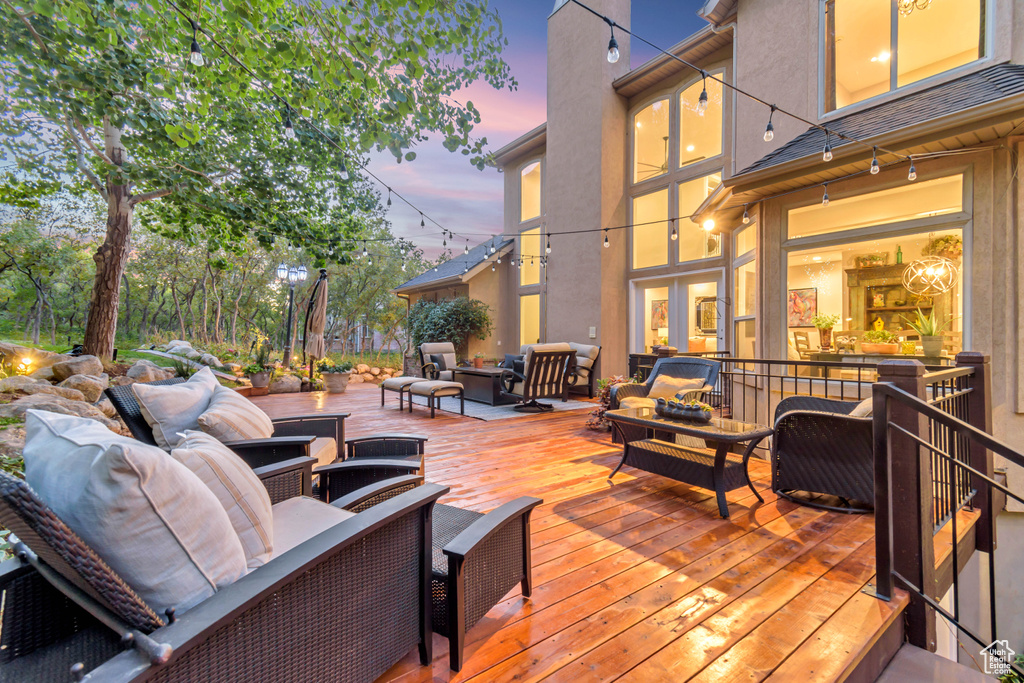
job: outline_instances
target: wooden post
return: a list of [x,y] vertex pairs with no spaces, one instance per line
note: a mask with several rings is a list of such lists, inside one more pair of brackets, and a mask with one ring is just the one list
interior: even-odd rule
[[[895,430],[887,430],[891,457],[891,469],[892,569],[923,590],[925,595],[935,598],[935,564],[933,538],[933,504],[931,458],[928,452],[907,436]],[[892,383],[898,388],[923,400],[927,400],[924,377],[925,367],[917,360],[891,360],[878,363],[878,381]],[[936,648],[936,619],[934,611],[919,597],[912,593],[907,613],[907,633],[910,644],[934,652]],[[899,426],[928,442],[927,419],[913,409],[891,402],[888,418],[889,424]]]
[[[973,390],[967,397],[968,407],[966,421],[972,426],[989,434],[992,434],[991,390],[991,371],[990,356],[971,351],[965,351],[956,355],[956,367],[972,367],[974,372],[966,381],[966,386]],[[994,509],[992,490],[987,484],[972,475],[972,486],[976,492],[973,504],[980,512],[980,517],[976,525],[976,549],[985,552],[992,552],[996,546],[995,518],[1000,511]],[[990,478],[994,478],[994,466],[992,453],[973,440],[968,440],[968,456],[970,466]]]

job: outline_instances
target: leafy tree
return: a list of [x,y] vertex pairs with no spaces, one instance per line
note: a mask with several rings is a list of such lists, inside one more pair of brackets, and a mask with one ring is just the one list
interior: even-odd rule
[[409,314],[409,330],[412,342],[416,346],[429,342],[452,342],[458,351],[463,352],[471,336],[483,340],[491,333],[492,323],[489,313],[489,306],[481,301],[460,296],[435,302],[423,299],[418,300],[412,307]]
[[[387,149],[401,161],[414,159],[413,146],[431,133],[442,134],[445,148],[465,154],[482,169],[484,140],[470,138],[480,115],[471,102],[459,103],[451,97],[460,88],[480,78],[497,88],[515,85],[499,53],[504,42],[499,20],[483,0],[392,0],[340,3],[228,0],[221,3],[114,0],[5,0],[6,21],[1,22],[0,99],[10,113],[0,124],[28,186],[0,192],[20,201],[32,201],[31,188],[75,178],[79,189],[95,191],[108,205],[105,237],[94,255],[96,267],[85,337],[87,350],[108,357],[114,345],[121,287],[136,207],[159,199],[150,219],[168,236],[185,237],[201,232],[211,249],[242,249],[246,234],[267,248],[278,239],[310,250],[320,258],[340,258],[347,238],[360,228],[353,216],[367,209],[371,196],[345,182],[344,165],[354,168],[368,149]],[[199,68],[188,63],[194,25],[206,65]],[[293,124],[298,139],[283,136],[285,122]],[[287,106],[266,88],[287,99]]]

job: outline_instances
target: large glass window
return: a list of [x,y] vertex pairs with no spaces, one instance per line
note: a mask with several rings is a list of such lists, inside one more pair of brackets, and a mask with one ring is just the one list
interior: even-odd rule
[[753,250],[756,246],[756,225],[747,225],[739,230],[734,234],[735,244],[734,256],[739,257]]
[[692,215],[697,209],[721,183],[721,173],[717,173],[685,182],[678,184],[678,214],[680,218],[678,227],[679,261],[683,262],[721,256],[721,235],[717,232],[704,230],[685,217]]
[[520,189],[521,201],[521,222],[540,216],[541,212],[541,161],[535,161],[522,168]]
[[734,269],[734,317],[754,316],[755,312],[756,282],[756,262],[752,260]]
[[911,5],[909,10],[901,10],[899,0],[827,0],[825,4],[826,110],[838,109],[974,61],[984,56],[984,17],[986,0],[919,0]]
[[538,343],[541,341],[540,324],[540,295],[538,294],[520,296],[520,341],[521,345]]
[[669,115],[669,99],[663,99],[655,102],[638,112],[634,118],[633,182],[640,182],[663,174],[668,171]]
[[527,286],[540,284],[541,233],[540,227],[520,232],[520,286]]
[[789,211],[787,233],[790,239],[917,219],[960,212],[963,208],[963,175],[958,175],[907,184],[894,188],[830,201],[829,205],[814,204]]
[[663,189],[633,199],[633,268],[637,269],[658,266],[668,265],[668,229],[667,225],[668,189]]
[[666,285],[662,287],[649,287],[644,290],[644,352],[650,352],[653,345],[665,345],[669,343],[671,316],[672,315],[669,298],[669,289]]
[[723,88],[721,83],[709,78],[706,83],[708,98],[706,111],[701,115],[698,108],[699,97],[704,87],[704,80],[696,82],[680,94],[680,123],[679,162],[680,168],[722,154],[723,104]]

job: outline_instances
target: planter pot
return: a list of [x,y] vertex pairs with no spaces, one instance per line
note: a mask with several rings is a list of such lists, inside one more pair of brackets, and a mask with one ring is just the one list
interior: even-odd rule
[[474,358],[473,361],[473,367],[479,369],[483,367],[484,358]]
[[258,388],[265,388],[269,386],[271,373],[269,370],[256,373],[250,373],[248,376],[253,387]]
[[870,354],[897,354],[900,349],[900,345],[897,343],[876,343],[862,342],[861,347],[863,353]]
[[921,336],[921,342],[924,356],[937,357],[941,355],[942,349],[942,336]]
[[821,350],[826,350],[830,349],[831,345],[832,333],[832,328],[828,328],[824,329],[818,329],[819,334],[820,346]]
[[345,393],[351,376],[351,372],[344,373],[323,373],[322,378],[326,389],[328,393]]

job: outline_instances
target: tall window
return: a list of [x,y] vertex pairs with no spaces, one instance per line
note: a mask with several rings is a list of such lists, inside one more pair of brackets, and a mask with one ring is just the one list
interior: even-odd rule
[[521,345],[538,343],[541,339],[540,324],[540,295],[538,294],[520,296],[520,339]]
[[756,327],[756,252],[757,224],[751,224],[734,233],[733,288],[734,353],[739,357],[755,357]]
[[704,87],[704,80],[698,81],[683,91],[679,96],[680,115],[679,164],[681,168],[722,154],[723,114],[723,88],[721,83],[709,78],[706,83],[708,100],[705,112],[701,115],[698,108],[699,97]]
[[520,258],[521,262],[520,275],[520,286],[540,285],[540,258],[542,254],[541,247],[541,230],[539,227],[524,231],[520,235]]
[[668,189],[666,188],[633,199],[633,268],[637,269],[658,266],[668,265],[668,228],[667,223]]
[[717,173],[684,182],[678,185],[678,214],[680,218],[678,227],[679,261],[683,262],[721,256],[721,235],[716,232],[704,230],[685,217],[693,214],[697,209],[721,183],[721,173]]
[[639,182],[665,174],[668,170],[669,128],[669,99],[660,99],[638,112],[634,118],[633,182]]
[[826,111],[832,111],[980,59],[985,53],[984,19],[986,0],[933,0],[929,3],[918,3],[908,12],[900,11],[898,0],[825,0]]
[[541,216],[541,164],[539,160],[522,167],[521,174],[520,192],[521,198],[521,214],[520,223]]

